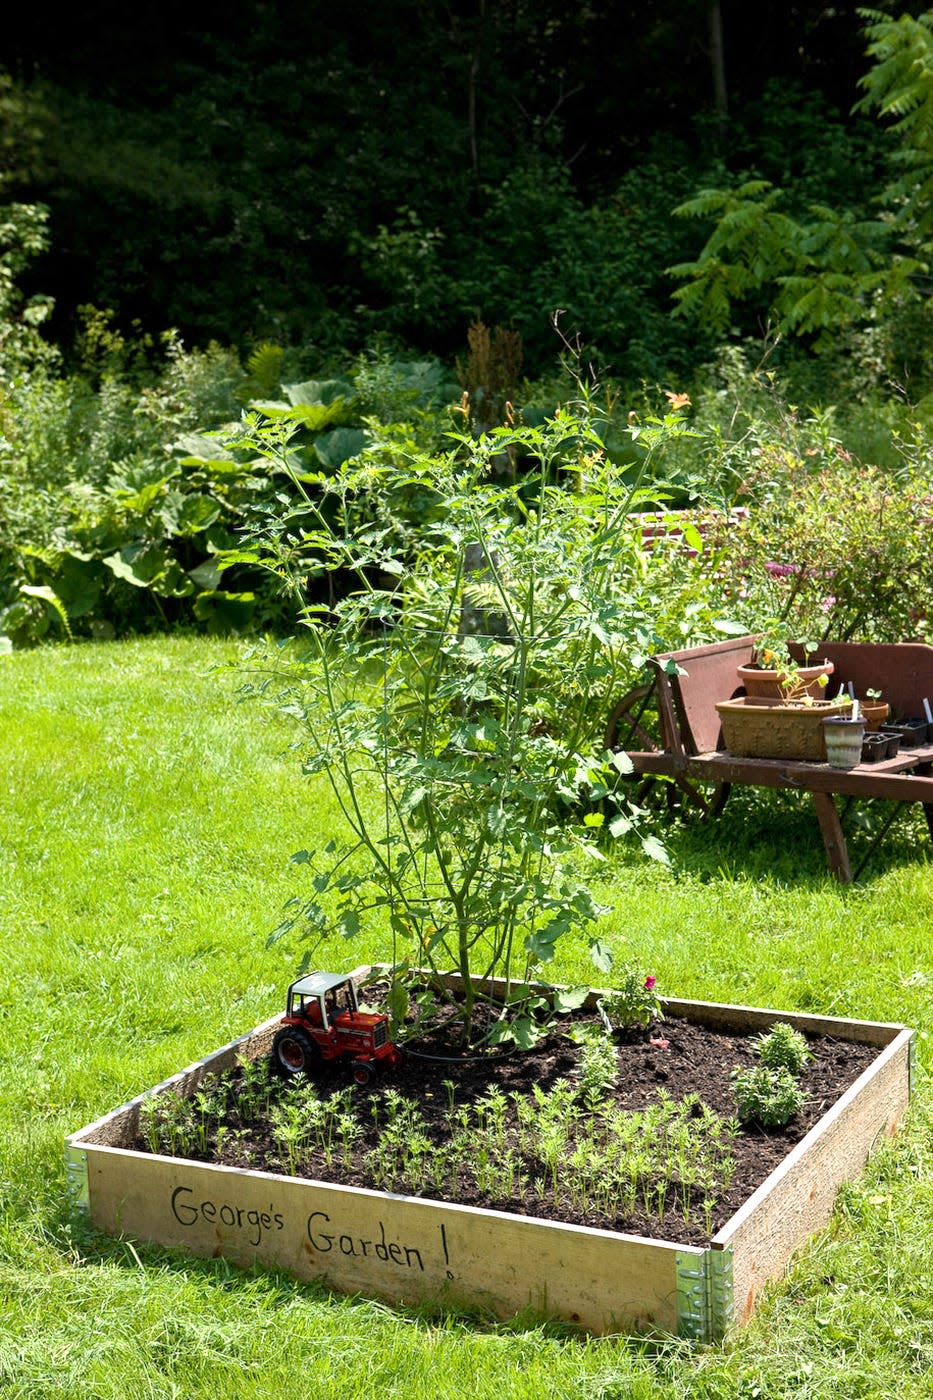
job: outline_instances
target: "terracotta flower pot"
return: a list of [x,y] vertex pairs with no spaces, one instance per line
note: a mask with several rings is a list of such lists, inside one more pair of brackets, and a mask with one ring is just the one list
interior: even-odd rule
[[[784,699],[784,686],[789,678],[785,672],[749,664],[737,666],[738,678],[749,697]],[[812,666],[801,666],[794,671],[793,677],[800,682],[803,692],[815,699],[821,698],[825,693],[825,686],[820,683],[822,677],[829,677],[834,672],[834,663],[829,660]]]
[[890,713],[890,707],[888,703],[882,701],[860,700],[860,711],[866,722],[867,732],[876,732],[888,718]]

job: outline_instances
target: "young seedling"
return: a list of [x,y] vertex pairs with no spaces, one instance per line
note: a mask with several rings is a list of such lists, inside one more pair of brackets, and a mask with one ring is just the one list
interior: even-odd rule
[[655,990],[656,980],[652,974],[644,977],[633,968],[623,970],[617,986],[597,1003],[597,1009],[608,1034],[631,1032],[639,1028],[646,1028],[654,1021],[664,1020],[660,999]]

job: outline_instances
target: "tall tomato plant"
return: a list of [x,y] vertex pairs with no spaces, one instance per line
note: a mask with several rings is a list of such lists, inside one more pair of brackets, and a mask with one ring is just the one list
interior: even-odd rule
[[[535,1031],[526,984],[567,932],[591,932],[600,912],[585,877],[588,862],[600,858],[594,833],[638,830],[638,817],[616,791],[626,757],[604,752],[602,734],[611,699],[631,673],[643,552],[640,527],[630,512],[645,497],[606,456],[599,436],[586,420],[561,416],[540,429],[501,429],[478,441],[456,436],[448,454],[375,467],[361,459],[307,489],[302,505],[256,534],[254,551],[294,591],[304,645],[280,650],[257,685],[283,684],[286,709],[302,724],[305,772],[326,776],[346,818],[348,839],[293,857],[312,866],[313,895],[296,903],[273,937],[354,935],[374,910],[388,910],[394,965],[460,971],[466,991],[460,1010],[465,1043],[475,1036],[476,978],[502,977],[507,990],[490,1038],[528,1041]],[[406,490],[433,504],[425,527],[405,558],[397,557],[385,529],[360,523],[360,493]],[[357,584],[332,606],[309,606],[303,601],[306,575],[322,569],[352,576]],[[251,421],[241,438],[288,469],[288,427]],[[648,451],[685,426],[675,412],[638,430]],[[518,481],[503,484],[494,467],[506,455],[524,464]],[[655,839],[642,836],[647,854],[665,858]],[[590,948],[599,964],[605,955],[592,935]]]

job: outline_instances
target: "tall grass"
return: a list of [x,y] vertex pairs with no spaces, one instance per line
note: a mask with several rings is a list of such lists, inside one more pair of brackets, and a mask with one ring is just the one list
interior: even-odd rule
[[[801,1252],[784,1282],[768,1291],[753,1322],[720,1347],[697,1349],[666,1339],[581,1339],[539,1324],[428,1316],[342,1298],[277,1275],[236,1274],[222,1261],[195,1261],[96,1235],[71,1219],[65,1203],[62,1138],[74,1129],[277,1010],[294,963],[263,943],[286,897],[301,892],[301,873],[286,858],[334,830],[339,820],[322,787],[302,780],[290,730],[271,713],[237,703],[235,676],[213,669],[238,655],[235,643],[175,638],[22,653],[0,659],[0,1177],[0,1394],[11,1399],[173,1397],[248,1400],[308,1389],[327,1396],[510,1397],[621,1400],[625,1397],[917,1397],[933,1395],[933,1103],[928,1078],[933,962],[929,949],[933,896],[924,832],[907,817],[859,888],[840,889],[827,878],[814,818],[785,799],[735,798],[717,827],[668,827],[674,869],[667,875],[625,851],[611,858],[601,891],[615,907],[604,930],[655,974],[665,993],[909,1022],[921,1030],[917,1094],[904,1131],[841,1196],[831,1227]],[[326,950],[328,964],[340,969],[385,952],[377,932]],[[554,977],[588,979],[586,950],[565,947]]]

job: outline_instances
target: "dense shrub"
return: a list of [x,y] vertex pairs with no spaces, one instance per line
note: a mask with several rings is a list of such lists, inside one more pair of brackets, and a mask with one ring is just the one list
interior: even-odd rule
[[933,614],[933,565],[929,545],[933,516],[933,498],[929,478],[912,474],[900,480],[879,469],[855,462],[840,446],[827,456],[799,457],[775,448],[763,451],[755,470],[743,483],[754,504],[747,517],[734,527],[723,578],[735,609],[757,624],[769,616],[785,619],[792,634],[806,638],[889,642],[929,639]]

